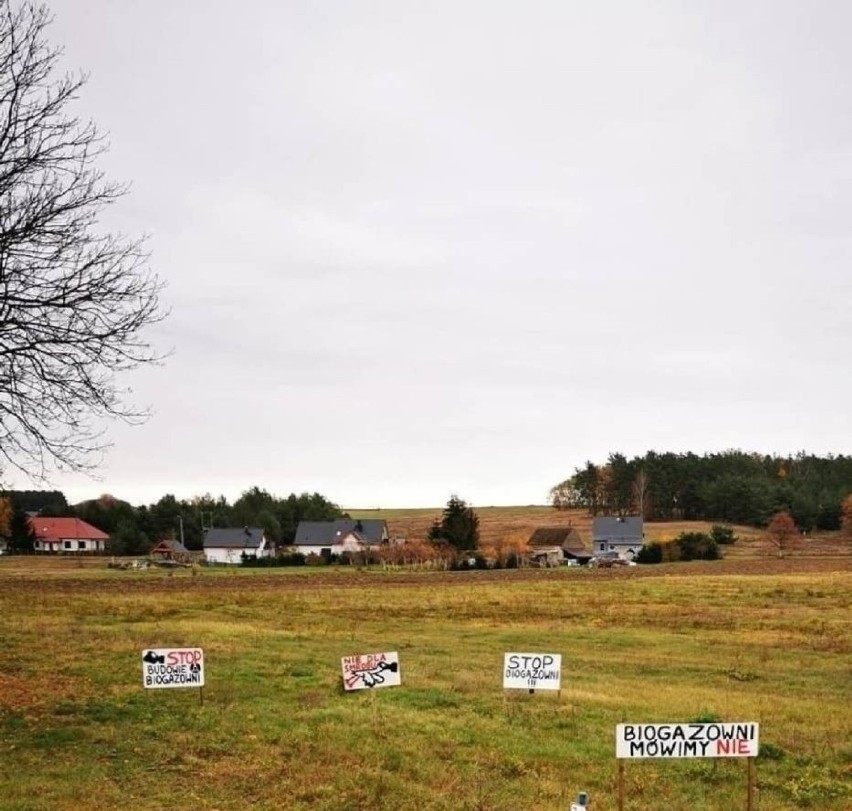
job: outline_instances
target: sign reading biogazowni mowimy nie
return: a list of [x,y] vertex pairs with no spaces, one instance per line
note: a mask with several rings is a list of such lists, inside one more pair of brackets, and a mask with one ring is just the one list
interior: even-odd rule
[[145,688],[163,688],[204,687],[204,660],[202,648],[177,648],[175,649],[147,649],[142,652],[143,684]]
[[644,758],[704,758],[727,757],[757,757],[759,747],[759,725],[754,722],[739,723],[683,723],[661,724],[621,724],[616,726],[616,759]]

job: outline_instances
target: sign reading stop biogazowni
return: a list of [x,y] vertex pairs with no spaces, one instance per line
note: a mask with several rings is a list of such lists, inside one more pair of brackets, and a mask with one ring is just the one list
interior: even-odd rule
[[177,648],[175,649],[147,649],[142,652],[143,684],[145,688],[175,688],[188,687],[199,688],[204,686],[204,660],[202,648]]
[[541,653],[526,653],[510,652],[504,654],[503,683],[503,689],[560,690],[561,684],[561,654]]

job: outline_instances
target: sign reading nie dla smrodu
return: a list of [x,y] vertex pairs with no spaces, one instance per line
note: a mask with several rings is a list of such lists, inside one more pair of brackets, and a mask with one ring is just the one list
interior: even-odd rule
[[561,689],[561,654],[535,653],[504,653],[503,689],[556,690]]
[[178,648],[176,649],[145,649],[142,654],[143,683],[145,688],[204,687],[204,665],[203,650],[196,648]]
[[382,687],[401,686],[401,676],[397,652],[386,652],[347,656],[341,659],[344,687],[347,691]]
[[619,724],[616,729],[616,757],[620,759],[639,758],[704,758],[727,757],[757,757],[759,747],[759,724],[751,722],[743,723],[632,724]]

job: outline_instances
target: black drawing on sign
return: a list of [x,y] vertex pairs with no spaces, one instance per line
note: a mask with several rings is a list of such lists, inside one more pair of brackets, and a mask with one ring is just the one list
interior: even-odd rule
[[149,650],[143,657],[143,661],[147,663],[154,664],[165,664],[165,655],[159,655],[154,652]]
[[371,688],[384,683],[385,679],[383,675],[384,671],[389,671],[395,673],[398,671],[398,663],[382,661],[370,670],[363,670],[350,673],[346,679],[346,683],[349,690],[360,679],[366,688]]
[[196,662],[191,664],[189,668],[191,673],[199,673],[201,670],[201,665]]

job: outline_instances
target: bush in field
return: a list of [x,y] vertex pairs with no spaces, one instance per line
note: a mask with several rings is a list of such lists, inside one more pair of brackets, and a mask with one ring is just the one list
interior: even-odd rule
[[306,559],[302,553],[295,552],[293,553],[280,555],[272,557],[259,558],[251,556],[244,556],[242,559],[242,566],[254,568],[263,568],[284,567],[301,566],[305,565]]
[[[494,568],[518,568],[518,562],[529,552],[527,532],[518,532],[480,543],[478,553],[494,563]],[[514,565],[509,565],[512,560]]]
[[694,560],[714,560],[719,559],[720,555],[717,542],[708,534],[697,532],[689,532],[680,534],[674,542],[679,547],[681,560],[685,561]]
[[635,558],[635,562],[642,564],[655,564],[663,562],[663,551],[662,544],[655,542],[644,545],[637,554]]
[[394,543],[382,546],[376,553],[383,564],[392,566],[405,565],[413,565],[417,566],[432,565],[439,557],[438,551],[434,545],[421,540],[413,539],[400,543]]
[[676,539],[668,543],[654,542],[644,545],[635,558],[636,562],[648,564],[666,562],[700,560],[715,560],[721,557],[718,544],[711,536],[705,533],[690,532],[680,534]]
[[721,524],[714,524],[711,528],[709,536],[716,544],[723,545],[733,544],[736,542],[737,538],[732,527]]

